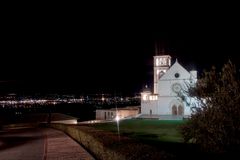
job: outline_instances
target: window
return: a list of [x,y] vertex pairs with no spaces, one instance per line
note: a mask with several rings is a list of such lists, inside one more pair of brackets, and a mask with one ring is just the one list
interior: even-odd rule
[[179,78],[180,76],[180,74],[179,73],[175,73],[174,77],[175,75],[175,78]]
[[172,86],[172,88],[173,92],[177,93],[181,91],[181,89],[182,89],[180,84],[178,83],[174,83]]

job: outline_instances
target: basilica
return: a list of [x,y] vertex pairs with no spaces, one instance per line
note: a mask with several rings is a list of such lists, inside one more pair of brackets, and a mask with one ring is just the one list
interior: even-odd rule
[[176,118],[180,119],[190,116],[191,112],[191,106],[188,102],[189,98],[187,97],[183,98],[184,93],[187,89],[189,85],[194,85],[197,80],[197,71],[194,70],[188,71],[176,60],[172,65],[171,56],[169,55],[160,55],[158,56],[154,56],[153,68],[154,74],[153,81],[154,79],[153,86],[153,93],[147,86],[141,93],[141,117],[149,118],[170,119],[176,119]]

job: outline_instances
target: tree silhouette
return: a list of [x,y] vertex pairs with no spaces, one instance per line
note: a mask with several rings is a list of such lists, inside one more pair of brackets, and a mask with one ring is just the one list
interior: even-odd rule
[[224,64],[221,71],[217,72],[214,66],[209,72],[205,71],[202,78],[198,80],[195,86],[189,85],[189,88],[187,94],[195,99],[197,99],[198,105],[192,108],[192,114],[190,118],[181,128],[181,132],[184,138],[185,142],[189,142],[196,143],[200,145],[203,150],[207,151],[221,153],[229,151],[240,151],[240,83],[235,66],[229,61],[228,63]]

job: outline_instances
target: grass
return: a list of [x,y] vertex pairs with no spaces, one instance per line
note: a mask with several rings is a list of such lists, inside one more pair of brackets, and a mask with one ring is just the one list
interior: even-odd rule
[[[163,152],[167,155],[171,157],[170,159],[182,159],[189,160],[194,159],[199,160],[209,158],[208,156],[202,153],[196,145],[183,143],[183,138],[180,133],[179,126],[187,121],[175,120],[164,120],[142,119],[132,119],[128,120],[120,121],[119,125],[120,129],[120,136],[126,136],[136,140],[141,144],[146,144],[151,146],[158,150],[158,152]],[[102,130],[117,133],[117,126],[116,122],[114,123],[93,124],[92,127]],[[163,158],[158,158],[161,159]]]
[[[182,159],[189,160],[196,159],[194,160],[211,159],[227,159],[219,155],[214,154],[210,154],[201,150],[198,145],[189,143],[183,143],[183,138],[181,134],[179,129],[180,125],[185,123],[187,121],[175,120],[177,121],[171,120],[161,120],[139,119],[128,120],[120,121],[119,123],[121,142],[116,137],[117,131],[117,122],[110,123],[94,124],[89,125],[97,130],[96,134],[99,132],[103,134],[98,136],[99,139],[103,139],[102,142],[109,141],[110,144],[120,145],[115,148],[123,148],[125,149],[123,153],[129,154],[129,152],[136,157],[142,154],[160,154],[160,157],[152,159]],[[130,137],[130,139],[136,140],[137,146],[142,146],[147,145],[152,147],[154,149],[148,149],[147,153],[143,153],[145,147],[141,147],[137,152],[135,148],[132,144],[121,140],[125,137]],[[109,131],[114,133],[115,138],[112,138],[108,135]],[[114,149],[114,146],[109,147]],[[131,150],[133,147],[135,150]],[[144,159],[150,159],[149,157]],[[103,136],[106,134],[107,136]]]
[[159,150],[153,146],[145,144],[125,136],[118,137],[118,135],[112,132],[97,129],[93,127],[89,127],[89,126],[85,124],[77,125],[55,124],[51,124],[51,127],[62,130],[85,147],[88,150],[95,155],[96,159],[113,160],[124,160],[122,159],[131,160],[147,160],[168,159],[174,156],[170,153],[164,150]]
[[[190,155],[189,154],[189,152],[194,155],[196,152],[195,147],[190,144],[187,144],[183,143],[183,138],[179,131],[179,126],[187,121],[175,120],[165,120],[143,119],[132,119],[130,120],[124,120],[119,122],[120,134],[120,136],[126,136],[136,140],[140,143],[142,144],[146,144],[152,146],[158,150],[159,152],[163,151],[168,154],[172,155],[174,157],[183,158],[187,159],[191,157],[185,158],[186,154]],[[97,129],[117,133],[117,124],[118,123],[115,122],[111,123],[94,124],[91,126]]]
[[[133,119],[131,120],[124,120],[119,122],[120,133],[120,137],[122,135],[130,137],[139,140],[144,141],[165,142],[175,142],[179,143],[183,142],[182,136],[181,135],[178,130],[178,126],[185,122],[183,121],[175,120],[165,120],[167,121],[161,120],[157,120],[137,119]],[[115,122],[111,123],[95,124],[92,126],[98,129],[109,131],[117,133],[117,124],[118,123]]]

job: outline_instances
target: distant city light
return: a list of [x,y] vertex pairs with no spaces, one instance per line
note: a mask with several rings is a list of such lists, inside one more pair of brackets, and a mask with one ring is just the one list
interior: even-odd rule
[[29,106],[37,107],[35,106],[55,105],[63,103],[70,103],[89,104],[96,104],[100,105],[102,104],[111,105],[116,103],[127,104],[139,104],[140,102],[140,96],[128,97],[124,97],[120,96],[116,98],[115,96],[110,95],[110,94],[103,97],[103,95],[93,94],[95,95],[81,96],[75,98],[73,95],[63,95],[65,96],[59,95],[54,96],[56,97],[48,96],[43,97],[31,96],[26,96],[26,97],[14,95],[15,96],[8,96],[10,95],[4,96],[0,96],[0,107],[31,107]]

